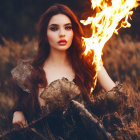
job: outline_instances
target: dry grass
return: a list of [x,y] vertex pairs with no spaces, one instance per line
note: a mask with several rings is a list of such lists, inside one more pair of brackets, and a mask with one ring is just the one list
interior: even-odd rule
[[119,37],[114,35],[111,39],[106,45],[103,51],[104,53],[103,58],[105,67],[110,74],[112,78],[116,81],[117,80],[121,82],[126,82],[130,84],[134,89],[136,92],[140,91],[140,86],[139,82],[140,78],[140,61],[137,60],[140,60],[140,42],[132,39],[131,36],[127,35],[122,38]]

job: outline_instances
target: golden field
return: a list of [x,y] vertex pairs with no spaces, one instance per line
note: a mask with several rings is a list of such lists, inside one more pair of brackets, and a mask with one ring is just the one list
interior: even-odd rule
[[[122,83],[126,83],[128,85],[128,89],[127,89],[131,96],[129,97],[133,98],[131,93],[136,93],[139,97],[140,91],[140,83],[139,85],[140,77],[140,41],[133,39],[130,35],[126,35],[122,37],[114,35],[106,44],[103,51],[103,59],[104,65],[107,70],[107,71],[114,81],[118,81]],[[25,37],[22,42],[23,43],[16,42],[12,40],[7,40],[4,38],[2,38],[3,42],[3,45],[0,45],[0,131],[6,130],[8,127],[10,123],[9,119],[8,119],[7,115],[14,103],[13,100],[13,95],[11,89],[10,79],[11,77],[10,72],[13,67],[15,67],[20,59],[28,59],[33,58],[36,52],[37,47],[37,43],[36,39],[29,40],[28,37]],[[136,122],[140,127],[140,123],[138,119],[140,114],[139,115],[139,110],[135,110],[137,111],[137,115],[135,117]],[[138,106],[139,102],[135,99],[134,98],[133,101],[135,100],[136,106]]]

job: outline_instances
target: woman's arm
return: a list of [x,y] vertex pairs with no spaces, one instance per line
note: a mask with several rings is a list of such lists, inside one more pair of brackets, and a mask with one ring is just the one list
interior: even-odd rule
[[101,68],[99,72],[98,71],[98,76],[97,77],[98,81],[104,90],[105,89],[107,91],[111,90],[114,86],[115,88],[115,84],[110,77],[106,71],[104,67],[105,66],[101,66]]
[[12,109],[11,108],[10,117],[13,125],[14,124],[18,124],[21,128],[26,127],[27,127],[27,123],[24,113],[25,112],[24,109],[25,108],[24,105],[24,100],[22,100],[29,97],[27,97],[28,93],[25,93],[16,83],[14,79],[11,79],[12,89],[10,89],[14,92],[12,92],[14,101],[14,105]]

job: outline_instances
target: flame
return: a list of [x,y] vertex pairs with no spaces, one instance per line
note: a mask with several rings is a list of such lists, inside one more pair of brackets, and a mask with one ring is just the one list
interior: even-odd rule
[[[118,30],[122,27],[124,28],[132,26],[129,24],[128,19],[133,13],[133,8],[135,8],[139,6],[138,0],[91,0],[91,6],[94,11],[96,11],[96,15],[93,17],[88,17],[87,20],[80,20],[81,23],[85,25],[91,24],[92,32],[92,34],[90,38],[86,38],[82,37],[83,44],[85,44],[86,48],[84,54],[84,55],[88,55],[88,52],[92,50],[94,51],[94,58],[92,63],[95,63],[96,65],[96,75],[92,78],[96,79],[94,85],[96,85],[97,75],[98,71],[99,71],[101,66],[103,63],[101,56],[102,56],[102,51],[105,44],[111,37],[113,34],[114,33],[118,34]],[[93,89],[94,88],[91,88],[91,92]]]

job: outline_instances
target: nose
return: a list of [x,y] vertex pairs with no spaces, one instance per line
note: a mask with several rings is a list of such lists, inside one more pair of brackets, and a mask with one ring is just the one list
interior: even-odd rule
[[60,37],[64,37],[65,35],[65,30],[64,29],[60,29],[59,34]]

